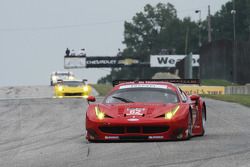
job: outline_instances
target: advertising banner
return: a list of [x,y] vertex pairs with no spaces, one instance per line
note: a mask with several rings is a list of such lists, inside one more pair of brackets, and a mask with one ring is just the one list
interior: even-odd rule
[[[176,67],[176,63],[185,58],[187,56],[185,55],[151,55],[150,58],[150,67]],[[193,67],[199,67],[199,60],[200,56],[198,55],[192,55],[193,59]]]
[[221,86],[199,86],[195,85],[191,86],[182,85],[184,86],[179,86],[182,90],[186,92],[186,94],[190,95],[195,94],[205,94],[220,95],[225,94],[225,87]]
[[103,68],[107,67],[111,68],[118,67],[127,67],[125,66],[134,67],[145,66],[149,67],[149,63],[141,63],[139,59],[138,58],[134,58],[116,57],[108,57],[100,56],[98,57],[87,57],[86,60],[86,67],[89,68]]

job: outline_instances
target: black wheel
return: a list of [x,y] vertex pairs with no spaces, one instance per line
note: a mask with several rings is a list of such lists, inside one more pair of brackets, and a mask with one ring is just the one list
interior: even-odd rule
[[192,136],[192,123],[193,125],[192,121],[193,123],[192,118],[192,113],[190,110],[188,117],[188,127],[187,131],[188,129],[188,134],[187,139],[190,139]]
[[206,112],[204,106],[202,109],[202,132],[201,136],[204,136],[205,132],[206,118]]
[[50,83],[51,86],[54,86],[52,80]]

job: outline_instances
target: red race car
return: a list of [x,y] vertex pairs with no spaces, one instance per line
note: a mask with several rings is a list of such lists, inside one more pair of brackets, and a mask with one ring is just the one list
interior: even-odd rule
[[[102,103],[96,104],[90,104],[86,112],[86,139],[90,141],[103,141],[126,140],[182,140],[189,139],[193,136],[203,136],[205,132],[206,112],[206,107],[205,103],[200,96],[196,95],[187,96],[175,83],[188,84],[192,84],[199,83],[199,80],[145,80],[143,81],[115,81],[115,86],[111,91],[104,99]],[[87,99],[89,103],[95,101],[95,97],[91,96]]]

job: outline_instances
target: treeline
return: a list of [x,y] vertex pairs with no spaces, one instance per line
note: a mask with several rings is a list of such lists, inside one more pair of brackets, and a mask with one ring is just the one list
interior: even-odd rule
[[[191,52],[195,53],[199,53],[199,30],[201,30],[201,43],[203,44],[207,43],[208,38],[207,19],[200,23],[194,22],[188,17],[181,19],[177,17],[177,11],[173,5],[169,3],[166,4],[160,3],[155,6],[152,6],[148,4],[145,6],[143,11],[138,13],[133,17],[131,22],[124,22],[124,39],[123,43],[127,46],[122,52],[122,56],[135,56],[144,61],[149,61],[149,55],[159,54],[162,50],[167,49],[174,50],[176,54],[182,54]],[[212,40],[225,39],[233,39],[233,13],[232,15],[233,6],[232,2],[228,2],[222,6],[221,10],[211,16],[212,34]],[[151,78],[155,73],[165,71],[171,72],[171,69],[161,68],[137,68],[135,67],[131,68],[125,67],[123,68],[118,68],[112,69],[111,73],[103,78],[99,79],[98,83],[108,83],[116,79],[135,79],[142,78],[146,79]],[[250,36],[250,0],[235,0],[235,7],[236,11],[235,16],[235,20],[236,40],[249,40]]]

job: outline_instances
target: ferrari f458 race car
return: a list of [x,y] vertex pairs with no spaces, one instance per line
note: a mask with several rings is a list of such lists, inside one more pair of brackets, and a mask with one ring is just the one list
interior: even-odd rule
[[85,80],[61,80],[55,85],[54,90],[55,98],[73,97],[86,98],[90,95],[91,91],[92,90],[90,86],[85,83],[87,81]]
[[[116,81],[117,84],[105,98],[102,103],[94,104],[90,104],[86,113],[86,139],[90,141],[99,141],[130,140],[182,140],[189,139],[193,136],[201,136],[205,134],[206,111],[206,107],[205,103],[200,96],[196,95],[187,96],[177,85],[168,80],[147,80],[145,81],[128,81],[124,82]],[[172,80],[172,82],[191,83],[193,83],[193,80]],[[95,97],[91,96],[87,99],[90,103],[95,101]]]

